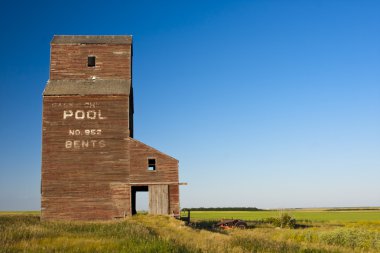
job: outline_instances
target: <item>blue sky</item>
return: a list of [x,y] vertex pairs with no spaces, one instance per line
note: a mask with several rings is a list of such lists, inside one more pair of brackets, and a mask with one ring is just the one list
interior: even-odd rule
[[297,1],[256,1],[10,1],[0,3],[0,104],[1,123],[0,128],[0,210],[39,209],[42,93],[49,71],[49,44],[53,34],[95,35],[132,34],[134,42],[133,77],[135,97],[135,138],[179,159],[181,181],[189,184],[181,188],[181,207],[216,206],[254,206],[262,208],[344,206],[380,206],[380,14],[380,1],[323,0]]

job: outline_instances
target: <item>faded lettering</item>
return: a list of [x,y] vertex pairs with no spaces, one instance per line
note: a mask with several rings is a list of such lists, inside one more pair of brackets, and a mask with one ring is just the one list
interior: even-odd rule
[[84,132],[84,135],[91,136],[101,135],[102,134],[102,130],[100,129],[84,129],[83,131],[79,129],[69,129],[68,135],[71,136],[76,136],[83,135]]
[[63,113],[63,118],[64,120],[68,119],[73,118],[77,120],[81,120],[88,119],[93,120],[97,119],[102,120],[107,119],[107,117],[103,116],[101,110],[86,110],[88,111],[82,110],[75,110],[75,112],[72,110],[64,110]]
[[73,150],[92,148],[104,148],[106,147],[106,143],[105,140],[66,140],[65,144],[65,148],[68,149],[75,149]]
[[[92,139],[93,138],[98,137],[98,138],[102,136],[102,129],[94,128],[69,128],[68,131],[68,139],[64,142],[65,149],[70,150],[76,150],[98,148],[106,148],[106,140]],[[97,109],[99,104],[96,102],[86,102],[81,104],[77,103],[67,103],[65,104],[57,103],[52,106],[57,107],[64,107],[62,116],[64,121],[69,120],[76,120],[81,121],[88,120],[92,121],[99,120],[104,120],[108,118],[101,114],[103,110]],[[85,109],[72,109],[78,106],[82,106]]]
[[96,102],[87,102],[83,105],[87,108],[94,108],[99,104]]
[[70,149],[72,146],[72,142],[70,141],[66,141],[65,143],[65,147],[66,149]]
[[75,119],[77,119],[81,120],[85,118],[85,112],[82,110],[77,110],[75,113]]
[[88,111],[87,112],[87,118],[92,119],[96,119],[96,111],[92,110]]
[[78,129],[70,129],[69,131],[69,135],[81,135],[81,131]]
[[63,113],[63,119],[65,119],[69,117],[72,117],[73,115],[73,114],[72,110],[64,110]]
[[103,148],[107,145],[105,145],[105,141],[104,140],[100,140],[99,143],[99,147]]
[[101,135],[101,131],[103,130],[99,129],[86,129],[84,131],[86,136],[87,135]]
[[52,103],[51,106],[55,108],[55,107],[59,107],[68,108],[73,107],[73,103]]

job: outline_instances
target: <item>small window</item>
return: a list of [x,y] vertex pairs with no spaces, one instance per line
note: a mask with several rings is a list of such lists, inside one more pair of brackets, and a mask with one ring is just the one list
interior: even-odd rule
[[156,169],[156,159],[148,159],[148,170],[151,171],[155,171]]
[[88,56],[88,67],[95,67],[96,61],[96,57],[94,56]]

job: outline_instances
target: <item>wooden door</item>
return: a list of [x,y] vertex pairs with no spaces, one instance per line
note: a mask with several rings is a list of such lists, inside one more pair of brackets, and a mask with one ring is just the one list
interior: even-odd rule
[[150,185],[149,188],[149,214],[160,215],[165,215],[169,214],[169,194],[168,185]]

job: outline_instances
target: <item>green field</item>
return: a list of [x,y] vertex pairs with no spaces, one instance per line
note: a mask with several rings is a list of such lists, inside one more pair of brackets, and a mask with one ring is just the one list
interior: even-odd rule
[[38,216],[40,215],[40,211],[0,211],[0,216],[4,216],[21,215],[33,215]]
[[[0,252],[126,252],[130,253],[139,252],[223,252],[227,253],[260,252],[320,252],[380,252],[380,224],[379,217],[380,211],[324,211],[320,209],[311,209],[307,210],[287,210],[286,212],[297,218],[298,229],[279,228],[270,223],[265,222],[265,218],[280,216],[280,211],[229,212],[213,211],[192,211],[195,223],[190,227],[183,222],[167,216],[159,216],[139,215],[120,220],[101,222],[41,222],[39,218],[39,212],[0,212]],[[238,229],[222,230],[212,227],[213,221],[223,218],[242,218],[248,220],[254,220],[260,222],[251,222],[252,226],[248,229],[242,230]]]
[[285,212],[289,214],[298,220],[323,221],[353,222],[362,221],[380,221],[380,210],[348,211],[324,211],[320,209],[307,209],[305,210],[293,210],[271,211],[216,211],[192,211],[190,216],[194,219],[199,220],[209,220],[232,219],[255,220],[259,220],[271,217],[275,217]]

